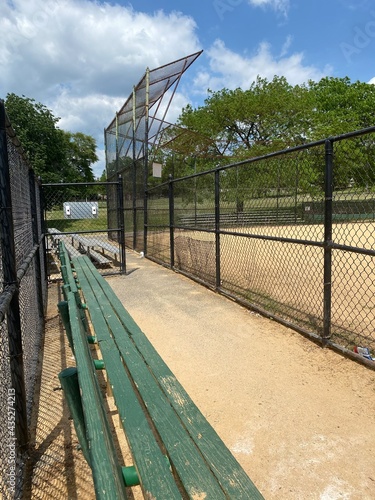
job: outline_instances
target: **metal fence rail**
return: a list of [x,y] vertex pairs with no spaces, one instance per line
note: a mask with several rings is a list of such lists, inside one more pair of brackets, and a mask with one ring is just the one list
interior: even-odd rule
[[4,499],[21,497],[29,440],[29,429],[37,371],[38,354],[40,350],[44,328],[44,315],[47,299],[47,287],[45,257],[43,249],[42,219],[39,186],[18,142],[5,113],[4,103],[0,101],[0,224],[1,228],[0,261],[0,271],[3,285],[0,297],[0,496]]
[[375,160],[374,128],[363,130],[252,159],[179,179],[173,179],[147,191],[147,217],[145,227],[145,252],[148,257],[183,273],[242,303],[295,329],[324,345],[329,345],[357,359],[354,347],[367,347],[375,357],[375,309],[373,305],[375,285]]

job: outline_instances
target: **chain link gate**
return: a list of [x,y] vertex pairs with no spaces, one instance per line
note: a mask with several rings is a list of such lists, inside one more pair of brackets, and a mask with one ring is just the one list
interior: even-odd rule
[[66,247],[71,258],[83,254],[87,254],[103,275],[126,273],[126,263],[124,237],[123,185],[121,175],[116,182],[68,183],[43,184],[43,203],[49,278],[54,279],[53,275],[59,272],[59,268],[56,258],[56,250],[60,240],[64,241]]

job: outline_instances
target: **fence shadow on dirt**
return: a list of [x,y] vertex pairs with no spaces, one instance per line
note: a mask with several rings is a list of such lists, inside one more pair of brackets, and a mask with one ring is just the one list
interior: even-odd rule
[[90,499],[95,496],[90,468],[84,458],[79,448],[74,426],[69,414],[59,383],[58,373],[68,366],[75,365],[57,310],[57,303],[61,300],[58,284],[51,284],[49,293],[50,297],[50,308],[47,316],[41,376],[36,392],[33,419],[32,417],[30,456],[28,463],[25,485],[23,496],[25,500],[34,498],[45,499]]

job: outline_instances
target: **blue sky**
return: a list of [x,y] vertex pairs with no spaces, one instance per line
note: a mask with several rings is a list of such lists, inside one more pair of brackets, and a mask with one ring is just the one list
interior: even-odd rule
[[99,177],[104,167],[103,130],[110,122],[144,72],[146,67],[154,68],[203,49],[203,53],[184,75],[167,117],[170,122],[178,116],[183,106],[190,102],[195,106],[202,104],[209,89],[249,87],[258,75],[271,79],[275,75],[284,76],[293,85],[330,76],[375,83],[375,6],[372,0],[316,0],[312,2],[297,0],[192,0],[184,2],[148,0],[107,2],[86,0],[0,0],[0,30],[2,41],[0,48],[0,99],[10,92],[34,98],[48,107],[60,119],[59,126],[66,130],[83,132],[94,136],[97,141],[100,160],[93,169]]

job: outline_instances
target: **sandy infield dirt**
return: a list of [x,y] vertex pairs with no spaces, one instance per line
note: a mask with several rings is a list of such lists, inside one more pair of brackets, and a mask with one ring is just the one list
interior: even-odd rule
[[[176,273],[127,251],[127,275],[108,277],[109,282],[128,310],[209,421],[247,472],[266,499],[358,500],[375,498],[375,372],[327,349],[322,349],[295,332],[247,310]],[[50,285],[49,311],[42,368],[42,379],[34,449],[31,460],[32,470],[31,484],[27,498],[94,499],[90,470],[77,447],[77,438],[60,390],[57,375],[63,367],[75,365],[57,317],[57,285]],[[142,498],[137,490],[134,498]]]

